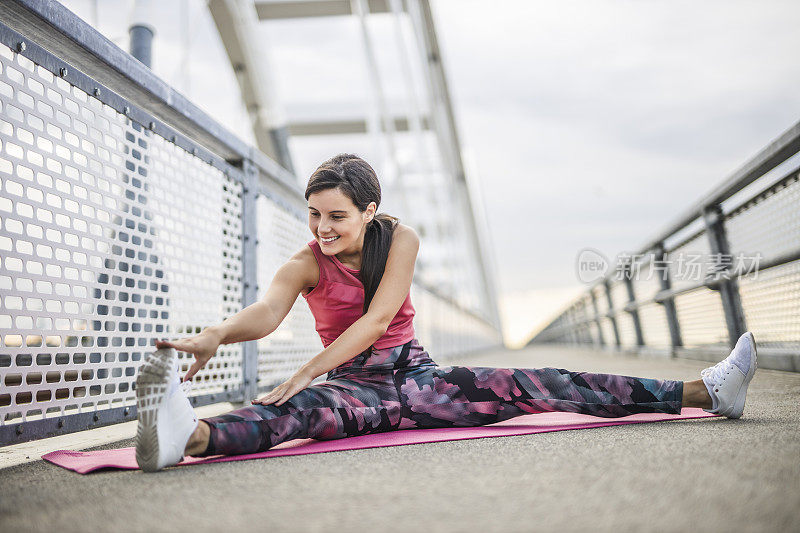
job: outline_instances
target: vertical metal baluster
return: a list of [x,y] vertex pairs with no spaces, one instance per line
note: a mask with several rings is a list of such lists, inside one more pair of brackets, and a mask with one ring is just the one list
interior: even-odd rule
[[[258,171],[254,163],[248,159],[244,159],[242,164],[244,177],[242,192],[242,224],[243,228],[242,259],[243,308],[257,301],[257,222],[256,203],[257,195]],[[257,341],[245,341],[242,348],[243,402],[256,398],[258,382],[258,358]]]
[[599,314],[599,310],[595,293],[594,292],[594,287],[589,292],[591,298],[592,306],[594,313],[594,321],[596,325],[598,332],[598,338],[600,346],[605,346],[605,341]]
[[[658,302],[664,307],[671,340],[671,353],[674,357],[676,353],[676,348],[683,346],[678,317],[674,297],[670,295]],[[655,254],[658,259],[664,266],[659,279],[661,291],[671,291],[671,269],[669,268],[668,255],[664,249],[663,242],[656,247]]]
[[632,278],[633,278],[633,263],[631,262],[625,267],[624,283],[625,283],[628,295],[628,303],[625,307],[625,311],[631,315],[634,324],[637,346],[645,346],[638,310],[636,306],[636,301]]
[[609,284],[608,280],[604,280],[603,285],[604,286],[609,310],[607,315],[611,322],[615,340],[615,346],[620,349],[621,345],[619,332],[615,315],[614,314],[615,312]]
[[[724,279],[708,287],[719,291],[725,316],[729,337],[729,342],[732,349],[735,345],[737,340],[746,330],[746,325],[737,280],[733,279]],[[704,211],[703,215],[712,254],[719,254],[720,261],[715,265],[720,268],[722,261],[722,256],[731,256],[724,223],[725,218],[720,205],[708,206]],[[730,268],[724,269],[730,274]]]

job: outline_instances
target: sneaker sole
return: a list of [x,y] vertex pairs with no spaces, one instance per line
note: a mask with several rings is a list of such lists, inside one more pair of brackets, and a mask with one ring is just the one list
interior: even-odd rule
[[742,416],[745,404],[746,394],[749,383],[752,379],[757,368],[757,350],[753,334],[748,332],[749,337],[753,350],[753,355],[750,361],[750,366],[744,380],[741,384],[732,407],[728,412],[723,415],[729,418],[739,418]]
[[136,438],[136,462],[144,472],[153,472],[158,471],[159,445],[157,428],[158,418],[158,413],[165,401],[168,388],[168,379],[172,368],[173,354],[170,350],[156,350],[141,367],[136,379],[136,391],[138,422]]

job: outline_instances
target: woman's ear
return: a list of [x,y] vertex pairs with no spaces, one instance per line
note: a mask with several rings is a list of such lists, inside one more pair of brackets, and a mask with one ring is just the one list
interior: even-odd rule
[[377,204],[374,202],[370,202],[367,207],[365,211],[366,221],[368,223],[373,220],[377,209]]

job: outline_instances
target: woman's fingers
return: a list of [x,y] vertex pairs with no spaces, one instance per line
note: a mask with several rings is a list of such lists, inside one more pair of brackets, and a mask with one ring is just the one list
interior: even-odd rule
[[302,372],[298,372],[288,380],[278,386],[260,399],[254,400],[252,402],[264,405],[274,403],[278,406],[282,405],[301,391],[306,388],[313,379]]
[[290,390],[279,399],[277,401],[274,405],[279,406],[286,402],[289,398],[291,398],[294,394],[295,393]]
[[182,381],[187,381],[191,380],[196,373],[205,365],[198,360],[196,360],[190,367]]
[[285,388],[283,384],[274,389],[262,398],[262,403],[271,403],[282,397]]
[[275,405],[280,406],[293,396],[298,391],[295,391],[293,386],[287,384],[286,388],[283,391],[279,398],[275,398]]
[[258,403],[263,405],[272,403],[279,399],[283,397],[283,393],[285,390],[285,383],[280,385],[268,393],[264,396],[256,400],[253,400],[253,403]]
[[[203,368],[208,361],[213,355],[218,345],[211,347],[197,341],[195,337],[180,339],[172,341],[161,339],[156,340],[156,349],[171,348],[195,355],[195,361],[191,366],[181,381],[188,381],[192,379],[197,372]],[[207,351],[214,350],[209,354]]]
[[262,403],[267,400],[269,399],[269,394],[267,394],[259,398],[252,400],[252,403]]
[[261,398],[255,400],[251,400],[251,403],[265,405],[274,404],[278,406],[282,405],[302,390],[302,387],[292,386],[287,385],[285,388],[280,389],[276,389]]
[[156,349],[169,348],[173,348],[177,350],[192,353],[193,345],[186,340],[182,339],[176,341],[158,340],[156,342]]

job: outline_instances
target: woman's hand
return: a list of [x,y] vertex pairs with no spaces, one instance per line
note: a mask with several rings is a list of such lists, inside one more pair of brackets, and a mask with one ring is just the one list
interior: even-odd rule
[[250,401],[254,404],[268,405],[273,403],[277,406],[281,405],[299,392],[306,388],[314,378],[305,371],[301,369],[288,380],[281,384],[261,398]]
[[210,358],[214,356],[221,343],[221,337],[209,327],[196,336],[172,341],[156,340],[156,348],[158,349],[171,347],[177,350],[194,354],[196,360],[192,365],[185,376],[182,380],[184,382],[192,379],[195,374],[206,365]]

